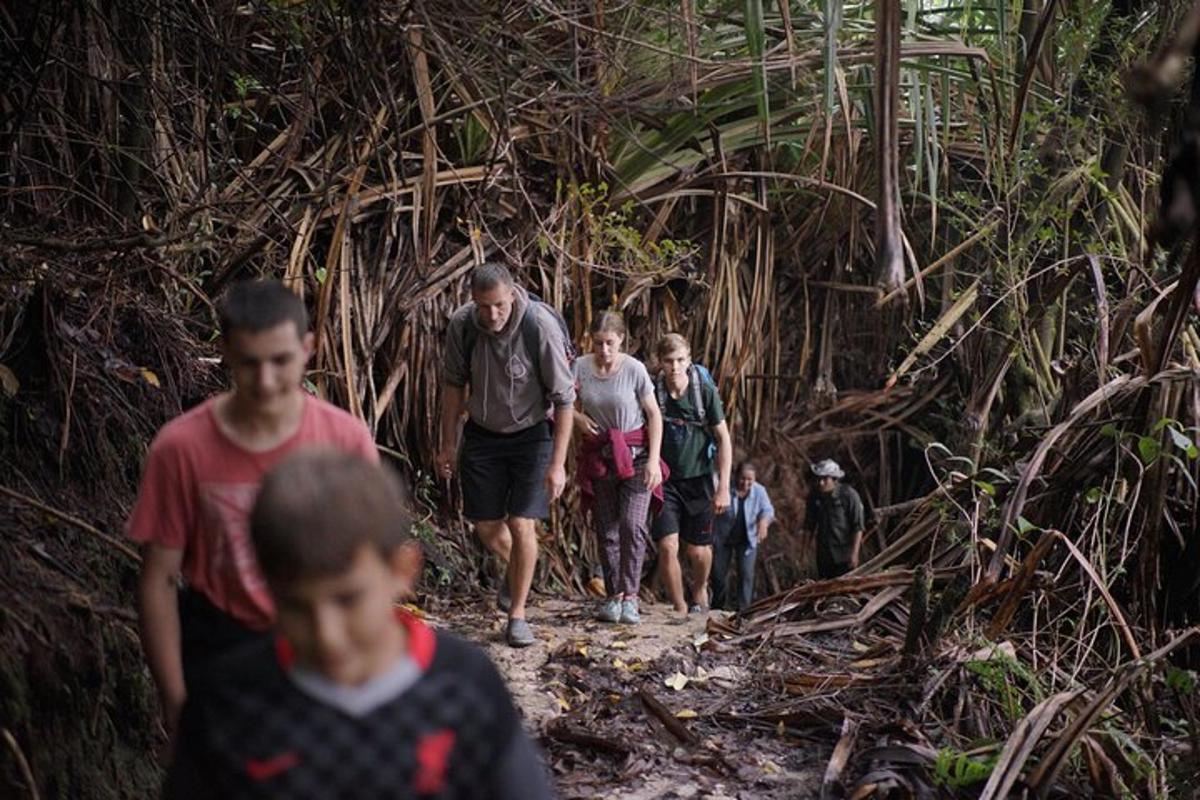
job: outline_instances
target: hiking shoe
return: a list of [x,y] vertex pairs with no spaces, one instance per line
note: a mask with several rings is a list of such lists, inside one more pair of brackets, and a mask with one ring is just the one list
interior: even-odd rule
[[688,614],[700,614],[708,612],[708,608],[695,603],[690,605],[688,609]]
[[513,618],[508,621],[506,632],[506,641],[509,646],[515,648],[522,648],[534,644],[536,640],[528,623],[525,619]]
[[496,600],[497,606],[501,611],[507,613],[511,608],[511,596],[506,580],[501,585],[497,592]]
[[640,618],[637,601],[633,599],[626,599],[620,603],[620,622],[626,624],[634,625],[640,623]]
[[622,604],[620,600],[614,598],[606,600],[601,606],[597,614],[597,620],[608,623],[615,623],[621,620],[622,614]]

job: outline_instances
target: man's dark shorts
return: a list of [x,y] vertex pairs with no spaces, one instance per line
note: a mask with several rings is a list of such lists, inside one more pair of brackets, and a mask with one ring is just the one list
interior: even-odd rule
[[517,517],[543,520],[549,516],[549,497],[544,480],[554,450],[550,423],[544,422],[511,434],[494,433],[469,421],[464,428],[464,440],[459,459],[459,468],[465,516],[472,521],[486,521]]
[[678,533],[685,543],[695,546],[711,546],[713,539],[713,528],[714,516],[713,505],[714,487],[711,475],[703,475],[691,478],[667,480],[663,488],[663,506],[653,526],[653,537],[656,542],[668,535]]

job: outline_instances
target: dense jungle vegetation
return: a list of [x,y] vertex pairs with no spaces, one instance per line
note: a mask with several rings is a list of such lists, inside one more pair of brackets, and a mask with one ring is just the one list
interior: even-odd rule
[[[212,302],[231,281],[257,275],[280,277],[309,299],[319,339],[309,387],[361,416],[415,488],[428,548],[427,593],[454,593],[486,580],[489,567],[458,513],[454,487],[434,480],[441,337],[473,263],[501,259],[566,316],[579,342],[597,310],[623,310],[639,356],[661,332],[680,330],[720,383],[739,456],[753,456],[787,523],[765,554],[760,586],[772,596],[727,633],[747,646],[787,647],[824,591],[871,598],[853,620],[877,646],[850,677],[913,670],[911,704],[881,689],[813,702],[840,720],[874,709],[915,722],[907,758],[875,754],[871,765],[941,793],[1003,798],[1019,786],[1052,795],[1189,796],[1197,768],[1194,631],[1200,586],[1197,525],[1200,339],[1197,324],[1200,83],[1192,77],[1200,10],[1180,2],[885,0],[878,2],[541,0],[513,3],[262,0],[43,0],[0,7],[0,512],[0,794],[36,797],[141,797],[156,780],[157,719],[131,610],[138,555],[121,537],[146,445],[158,426],[221,386]],[[846,585],[798,584],[811,570],[798,538],[810,461],[837,457],[872,509],[865,564]],[[571,490],[545,530],[537,587],[548,593],[582,593],[597,559]],[[780,685],[769,725],[826,725],[795,680]],[[849,738],[848,765],[868,774],[867,737]]]

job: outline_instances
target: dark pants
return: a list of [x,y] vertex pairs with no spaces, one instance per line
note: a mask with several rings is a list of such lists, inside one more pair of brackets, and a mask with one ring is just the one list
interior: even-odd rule
[[269,632],[256,631],[246,627],[211,603],[203,594],[193,589],[184,588],[179,591],[182,662],[185,686],[190,688],[197,681],[203,679],[209,667],[221,656],[243,646],[270,636]]
[[850,566],[848,562],[842,562],[836,561],[828,554],[823,553],[818,549],[817,558],[817,565],[818,577],[823,580],[839,577],[850,571]]
[[731,566],[736,566],[738,575],[737,584],[737,610],[741,610],[749,606],[752,602],[754,586],[754,574],[757,548],[749,548],[745,539],[735,541],[729,537],[721,537],[714,540],[714,549],[712,571],[712,608],[732,610],[728,605],[727,588],[730,576]]

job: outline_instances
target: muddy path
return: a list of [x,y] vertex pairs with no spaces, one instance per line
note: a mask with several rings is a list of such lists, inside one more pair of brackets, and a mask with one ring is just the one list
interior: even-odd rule
[[[540,641],[526,650],[513,650],[502,642],[503,617],[483,598],[474,603],[458,600],[435,602],[428,608],[432,621],[484,646],[507,681],[529,729],[547,751],[562,798],[768,798],[818,797],[823,772],[830,755],[828,746],[794,738],[772,725],[739,719],[739,688],[749,679],[752,667],[742,655],[710,653],[701,647],[706,637],[706,616],[679,616],[666,604],[642,604],[642,621],[637,627],[596,622],[593,602],[538,598],[528,616]],[[649,707],[658,702],[658,714]]]

